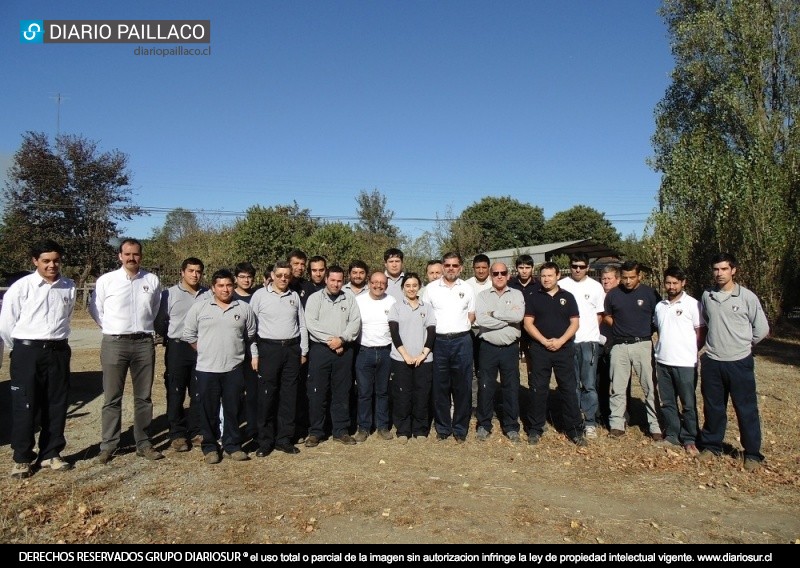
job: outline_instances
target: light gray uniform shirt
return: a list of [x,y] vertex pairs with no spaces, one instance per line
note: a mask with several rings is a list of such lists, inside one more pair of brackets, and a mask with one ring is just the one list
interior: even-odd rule
[[745,358],[751,354],[753,346],[766,337],[769,332],[769,324],[759,299],[753,292],[735,283],[733,290],[729,293],[713,289],[704,291],[701,300],[702,314],[707,323],[706,353],[710,359],[721,361],[737,361]]
[[[260,288],[252,295],[250,306],[257,318],[258,326],[258,337],[265,339],[278,340],[285,340],[300,337],[301,354],[306,355],[308,351],[308,335],[306,327],[304,311],[298,294],[290,289],[281,294],[270,283],[267,288]],[[258,357],[257,346],[253,343],[252,356]]]
[[325,288],[310,295],[307,301],[305,309],[306,325],[310,341],[321,343],[326,343],[331,337],[339,337],[345,342],[352,342],[356,340],[359,334],[361,326],[360,312],[354,294],[341,292],[333,299]]
[[246,302],[233,300],[225,310],[221,309],[212,295],[208,300],[198,302],[192,305],[185,318],[182,340],[191,343],[197,343],[198,354],[196,370],[201,372],[224,373],[232,370],[244,361],[245,350],[256,335],[257,321],[254,312]]
[[172,339],[181,339],[186,315],[191,307],[208,289],[201,286],[196,293],[179,283],[162,292],[161,303],[154,325],[154,329],[159,335]]
[[500,293],[493,287],[479,293],[476,302],[476,323],[479,337],[494,345],[501,346],[511,345],[517,342],[521,335],[521,323],[525,314],[525,300],[523,294],[518,290],[507,287]]

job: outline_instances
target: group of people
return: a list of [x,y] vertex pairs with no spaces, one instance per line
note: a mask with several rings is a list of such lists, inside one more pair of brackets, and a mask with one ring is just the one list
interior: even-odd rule
[[[350,446],[373,436],[405,442],[434,433],[437,440],[466,441],[474,411],[478,441],[491,438],[495,413],[502,433],[513,443],[520,442],[520,356],[528,373],[527,442],[538,444],[546,426],[551,377],[554,373],[561,407],[556,426],[578,447],[598,436],[598,422],[606,422],[612,439],[625,435],[630,381],[635,372],[642,387],[650,436],[657,445],[682,445],[688,453],[706,460],[722,453],[728,397],[733,398],[747,469],[756,469],[763,459],[752,349],[770,331],[758,297],[735,282],[736,259],[726,252],[711,260],[715,285],[697,301],[685,292],[686,275],[674,266],[664,272],[665,299],[642,281],[642,267],[634,261],[604,268],[600,283],[588,276],[589,257],[581,252],[570,256],[570,274],[562,277],[558,264],[546,261],[536,269],[529,254],[517,257],[513,276],[508,266],[481,254],[473,258],[473,277],[462,280],[463,259],[454,251],[428,263],[425,277],[404,270],[402,251],[393,247],[384,252],[384,269],[371,271],[364,261],[355,260],[345,269],[296,249],[266,269],[262,286],[255,286],[256,272],[250,262],[212,273],[209,288],[203,287],[204,263],[193,256],[182,262],[179,282],[163,291],[157,276],[141,268],[142,244],[126,238],[119,247],[120,268],[98,278],[88,311],[102,330],[101,355],[103,398],[99,463],[108,464],[120,444],[124,386],[130,373],[134,400],[133,432],[137,455],[152,461],[164,458],[150,438],[156,336],[163,337],[170,448],[179,453],[199,444],[207,464],[251,459],[244,445],[251,440],[259,458],[276,450],[297,455],[300,443],[311,449],[328,438]],[[70,351],[68,340],[76,295],[74,281],[61,276],[62,247],[48,239],[30,249],[35,271],[9,287],[0,312],[0,336],[11,355],[13,477],[28,477],[37,466],[66,471],[73,466],[61,457],[68,403]],[[702,430],[698,427],[696,392],[698,354],[703,348],[701,389],[705,421]],[[36,414],[42,423],[36,452]]]

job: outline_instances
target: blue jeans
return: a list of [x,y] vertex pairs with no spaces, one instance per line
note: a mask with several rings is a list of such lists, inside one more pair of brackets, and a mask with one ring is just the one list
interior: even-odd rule
[[[664,365],[657,362],[657,385],[660,397],[662,415],[664,420],[666,439],[674,444],[694,444],[697,438],[698,424],[696,405],[696,393],[697,371],[696,367],[683,367]],[[681,412],[677,407],[680,400]]]
[[361,346],[356,357],[355,369],[358,397],[357,413],[358,417],[358,428],[370,432],[373,422],[373,413],[376,428],[380,430],[386,430],[390,429],[389,410],[389,381],[391,366],[390,345],[380,347],[369,347]]
[[[434,408],[434,423],[437,434],[446,436],[455,435],[461,437],[467,436],[471,414],[471,398],[473,365],[472,336],[468,333],[463,336],[454,338],[443,338],[437,335],[433,353],[433,363],[434,367],[432,392]],[[451,394],[453,403],[453,411],[451,417]]]
[[602,349],[598,342],[575,343],[575,350],[574,359],[578,401],[580,410],[583,416],[585,426],[595,426],[599,402],[596,388],[597,380],[598,365]]
[[705,355],[701,358],[701,391],[703,399],[704,424],[700,434],[700,446],[716,454],[722,453],[722,442],[724,438],[727,424],[727,409],[728,397],[732,399],[739,427],[741,443],[744,449],[745,458],[760,461],[765,457],[760,453],[761,441],[761,432],[754,369],[754,360],[752,355],[738,361],[716,361]]

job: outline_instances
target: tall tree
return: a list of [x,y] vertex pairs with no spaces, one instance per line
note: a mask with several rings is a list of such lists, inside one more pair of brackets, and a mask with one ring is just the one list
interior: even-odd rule
[[278,205],[265,208],[257,205],[247,208],[244,219],[238,220],[233,226],[234,234],[235,251],[239,256],[237,262],[244,261],[252,262],[256,267],[261,268],[280,259],[284,259],[287,253],[296,248],[305,248],[308,237],[318,228],[318,222],[311,217],[309,209],[302,209],[294,201],[292,205]]
[[96,143],[78,135],[56,136],[53,147],[44,133],[26,132],[19,150],[15,153],[4,192],[3,237],[0,247],[0,254],[5,260],[4,264],[15,264],[20,267],[28,267],[27,243],[40,238],[51,238],[61,243],[67,252],[66,262],[76,270],[75,276],[81,286],[91,274],[97,274],[114,264],[115,255],[110,241],[119,236],[118,223],[146,213],[133,203],[127,155],[115,150],[100,153]]
[[686,266],[695,282],[708,281],[708,260],[712,253],[726,250],[735,254],[740,261],[739,278],[761,296],[770,319],[780,317],[785,296],[797,290],[798,248],[794,245],[798,231],[800,176],[800,131],[797,120],[800,107],[800,5],[794,0],[667,0],[662,10],[669,32],[676,66],[672,74],[672,82],[656,111],[657,129],[653,139],[656,152],[651,165],[663,174],[659,197],[659,208],[651,220],[661,264],[676,263]]
[[620,234],[613,226],[609,220],[605,218],[605,214],[593,208],[582,205],[577,205],[569,209],[557,213],[545,223],[545,239],[549,242],[557,242],[590,238],[611,247],[615,246],[620,240]]
[[346,268],[353,259],[363,259],[366,249],[367,242],[360,238],[350,225],[342,222],[330,222],[321,224],[308,239],[307,246],[310,255],[323,255],[327,260],[329,265],[337,264]]
[[467,207],[450,225],[449,235],[441,241],[442,252],[454,250],[468,258],[477,253],[501,249],[522,247],[543,243],[545,222],[542,208],[507,197],[485,197]]
[[365,190],[361,190],[356,198],[358,206],[357,215],[359,219],[358,224],[358,228],[365,233],[372,235],[383,235],[392,241],[396,241],[399,236],[399,229],[391,223],[395,212],[387,208],[387,198],[375,187],[370,193]]

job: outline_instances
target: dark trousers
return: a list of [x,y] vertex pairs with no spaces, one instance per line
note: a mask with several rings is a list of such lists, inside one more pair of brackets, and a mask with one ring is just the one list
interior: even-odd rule
[[357,427],[370,433],[373,423],[373,418],[376,429],[387,431],[390,427],[389,404],[389,382],[391,366],[390,359],[390,346],[372,348],[361,345],[355,358],[355,373],[358,397],[357,408]]
[[533,384],[529,386],[530,404],[529,402],[528,418],[531,428],[531,432],[539,435],[543,433],[546,420],[551,375],[554,371],[561,406],[562,422],[562,427],[567,436],[573,438],[582,434],[583,430],[576,394],[577,382],[575,377],[574,360],[574,345],[570,342],[557,351],[553,352],[547,350],[537,342],[532,342],[529,355],[532,365],[532,378]]
[[258,401],[260,388],[259,383],[258,373],[252,369],[252,361],[248,346],[245,355],[245,359],[243,363],[244,383],[244,390],[242,408],[241,406],[239,421],[246,423],[243,436],[244,434],[245,439],[257,438],[259,414],[259,405]]
[[[194,376],[197,354],[190,344],[176,339],[169,339],[166,344],[165,355],[165,382],[167,405],[167,413],[169,424],[169,436],[171,440],[191,438],[199,431],[197,411],[197,406],[194,400],[194,389],[195,385]],[[188,414],[184,408],[184,403],[188,391],[190,403]]]
[[307,390],[308,373],[309,371],[308,360],[300,366],[298,374],[295,419],[295,429],[294,438],[297,440],[307,437],[309,426],[309,402]]
[[491,433],[492,427],[492,419],[497,382],[496,378],[499,371],[502,394],[502,414],[500,418],[502,429],[506,433],[513,431],[519,431],[519,390],[520,384],[519,361],[519,345],[515,343],[505,346],[498,346],[485,341],[481,341],[480,350],[480,380],[478,396],[477,421],[479,425]]
[[[433,381],[434,423],[437,433],[445,436],[454,435],[461,437],[466,437],[469,427],[471,412],[471,392],[473,369],[472,338],[469,333],[463,336],[454,338],[444,338],[437,336],[433,356]],[[453,404],[453,411],[451,416],[451,395]]]
[[309,434],[323,439],[325,433],[325,420],[327,413],[327,404],[329,391],[331,396],[330,411],[333,436],[339,436],[349,433],[350,417],[349,405],[351,389],[353,385],[352,369],[353,361],[353,352],[351,346],[346,346],[342,354],[338,355],[325,344],[311,342],[309,353],[309,371],[307,388],[309,403]]
[[220,401],[221,399],[224,422],[221,438],[223,449],[229,453],[241,450],[242,436],[241,428],[237,419],[240,410],[242,393],[244,389],[244,376],[242,364],[227,372],[219,373],[196,371],[196,389],[198,400],[200,404],[200,430],[203,438],[202,449],[204,455],[219,449],[217,441],[220,436]]
[[33,451],[35,444],[35,423],[37,412],[40,413],[41,428],[38,441],[39,452],[38,456],[40,460],[49,459],[59,455],[66,445],[64,434],[68,404],[71,350],[66,342],[55,347],[27,346],[15,339],[10,365],[10,386],[11,392],[12,426],[11,444],[14,463],[32,463],[37,457]]
[[295,433],[295,422],[298,382],[301,358],[301,349],[299,344],[286,346],[259,342],[258,347],[259,356],[258,391],[258,428],[257,439],[259,447],[263,449],[271,449],[277,444],[285,445],[291,443]]
[[392,399],[393,420],[396,427],[397,436],[427,436],[430,428],[429,415],[429,407],[432,379],[433,363],[423,363],[417,367],[407,364],[403,361],[391,360],[391,369]]
[[664,432],[666,439],[675,444],[695,444],[698,433],[698,425],[696,401],[697,368],[672,366],[656,363],[656,374],[662,415],[664,422]]
[[720,455],[727,424],[727,409],[728,397],[732,400],[738,423],[741,443],[744,449],[745,458],[761,461],[765,457],[760,453],[761,441],[761,432],[754,369],[754,360],[752,355],[738,361],[716,361],[704,355],[701,360],[701,392],[703,399],[704,424],[700,434],[700,446]]

